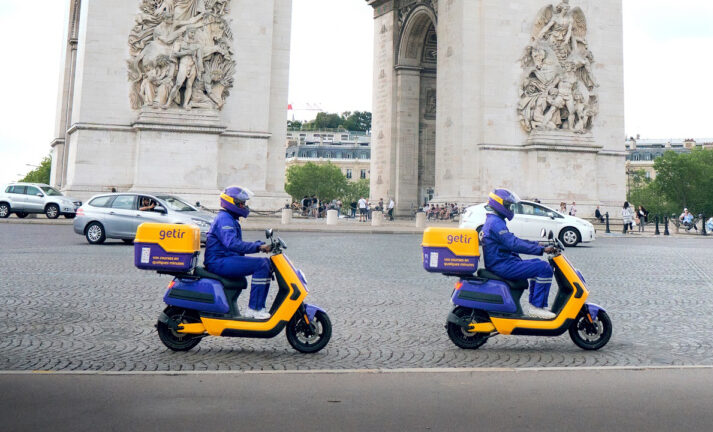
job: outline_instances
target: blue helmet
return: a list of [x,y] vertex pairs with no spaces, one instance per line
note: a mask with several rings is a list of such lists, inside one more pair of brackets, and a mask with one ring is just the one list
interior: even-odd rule
[[489,194],[489,198],[488,205],[497,213],[511,221],[514,216],[514,205],[520,202],[519,197],[514,193],[506,189],[497,189]]
[[220,196],[220,203],[222,208],[238,217],[247,218],[250,212],[250,210],[246,203],[246,202],[255,195],[249,189],[236,186],[229,186]]

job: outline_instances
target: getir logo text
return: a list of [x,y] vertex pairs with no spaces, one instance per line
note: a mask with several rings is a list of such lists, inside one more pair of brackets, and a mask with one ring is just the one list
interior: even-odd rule
[[173,229],[175,230],[161,230],[159,233],[160,239],[163,240],[167,238],[175,238],[180,239],[184,237],[185,233],[184,231]]
[[456,236],[450,235],[447,237],[448,244],[459,243],[466,244],[470,244],[472,237],[461,234],[461,235]]

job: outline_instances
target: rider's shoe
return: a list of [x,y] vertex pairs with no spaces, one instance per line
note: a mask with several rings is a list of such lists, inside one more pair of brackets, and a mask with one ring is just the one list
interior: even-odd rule
[[271,315],[264,310],[255,310],[248,307],[245,313],[246,318],[262,319],[266,319],[270,318]]
[[528,304],[525,312],[527,316],[535,318],[546,319],[553,319],[557,316],[554,313],[544,308],[539,308],[532,305]]

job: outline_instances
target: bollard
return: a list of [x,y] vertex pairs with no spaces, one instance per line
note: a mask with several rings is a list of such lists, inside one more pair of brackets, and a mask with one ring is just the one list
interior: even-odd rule
[[328,210],[327,213],[327,225],[337,225],[338,221],[338,211],[336,210]]
[[655,216],[655,235],[660,235],[659,222],[659,215]]
[[424,212],[419,212],[417,213],[416,214],[416,227],[419,228],[423,228],[425,227],[426,217],[426,213]]
[[282,209],[282,217],[281,221],[282,225],[284,225],[292,223],[292,211],[293,210],[285,208],[287,209]]
[[610,228],[609,218],[609,214],[608,211],[605,215],[606,223],[606,233],[609,234],[611,233]]
[[664,219],[665,223],[664,235],[667,236],[669,236],[670,235],[668,223],[669,221],[669,219],[667,215]]
[[379,211],[373,211],[372,214],[371,225],[375,227],[383,226],[384,216],[383,212]]
[[704,214],[700,214],[700,219],[702,224],[701,235],[705,236],[707,235],[706,226],[705,216]]

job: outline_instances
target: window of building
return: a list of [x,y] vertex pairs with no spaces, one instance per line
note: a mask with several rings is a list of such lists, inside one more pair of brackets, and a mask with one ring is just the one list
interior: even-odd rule
[[328,158],[327,159],[331,158],[331,154],[330,152],[326,152],[324,156],[324,158]]
[[346,169],[346,177],[347,179],[351,179],[352,177],[352,170],[350,169]]
[[347,153],[346,158],[347,159],[351,159],[353,158],[351,153]]
[[349,139],[349,135],[341,135],[341,140],[347,140]]
[[362,179],[366,179],[366,169],[362,169],[360,174],[360,178]]
[[361,155],[360,153],[360,159],[365,160],[369,157],[367,155],[366,153],[362,153]]

